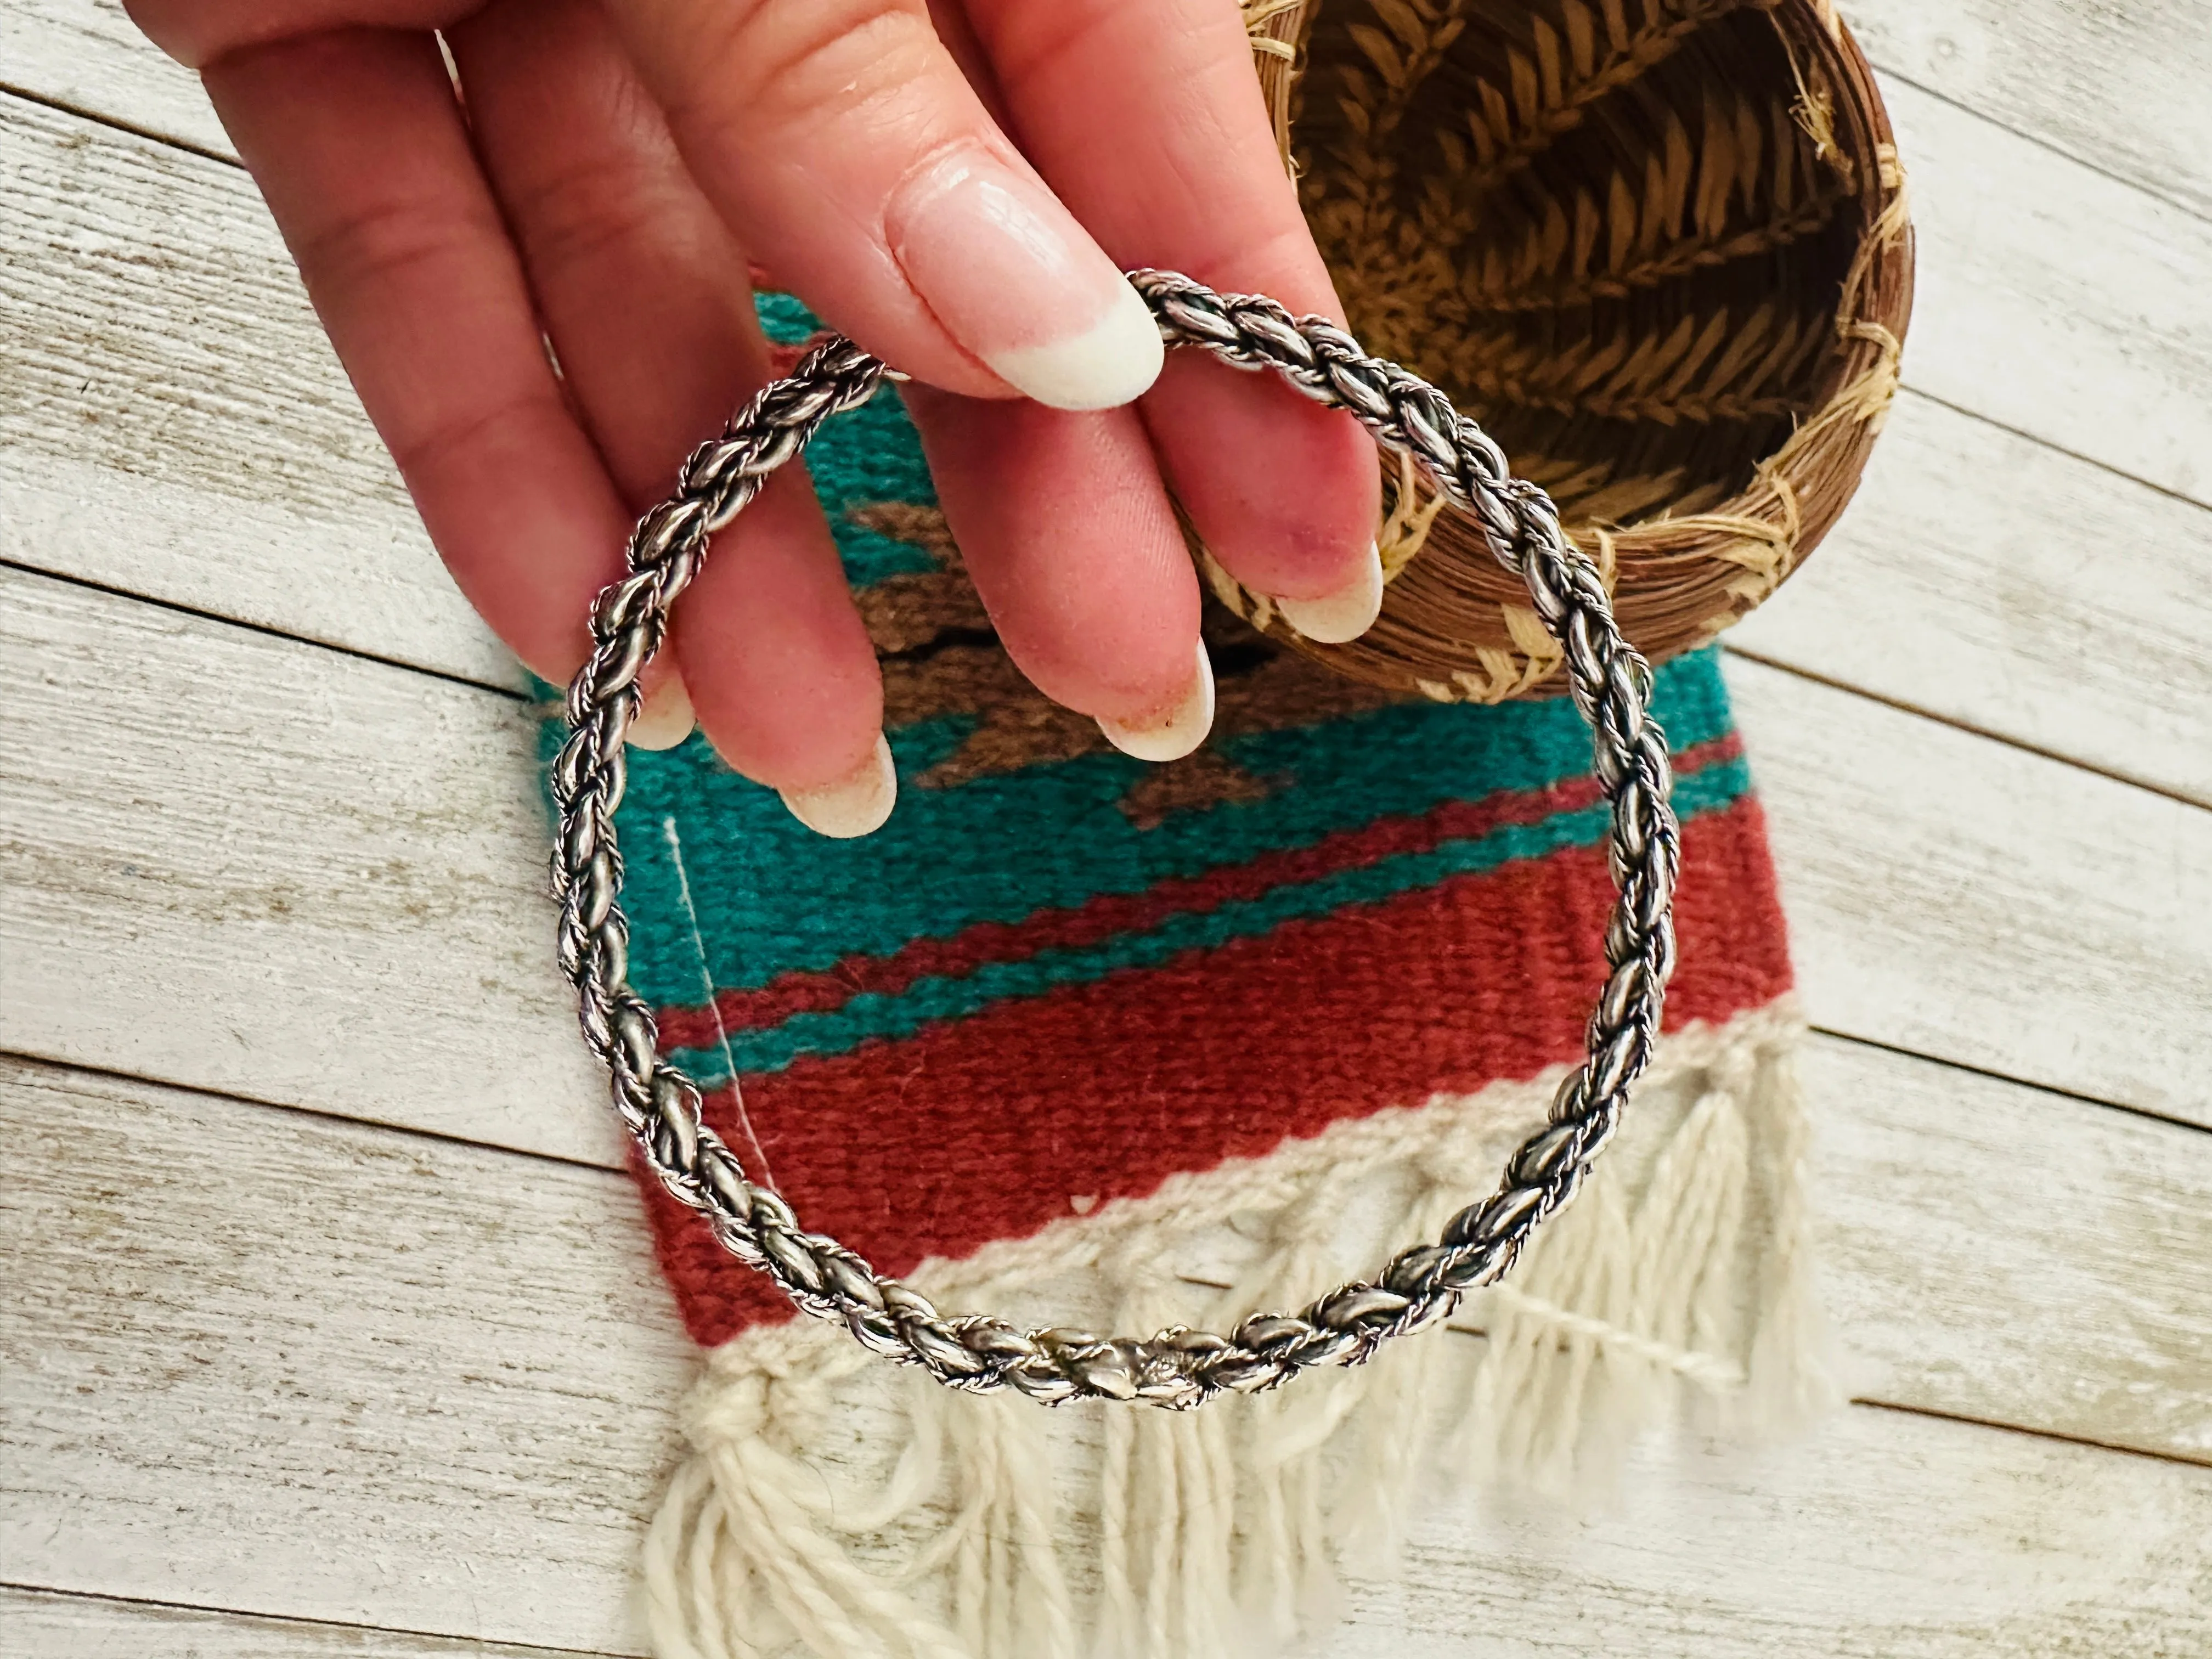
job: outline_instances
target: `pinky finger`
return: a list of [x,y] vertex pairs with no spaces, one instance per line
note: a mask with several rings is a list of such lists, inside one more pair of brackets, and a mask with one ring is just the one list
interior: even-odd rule
[[672,629],[676,657],[698,703],[699,722],[726,761],[745,775],[775,785],[793,816],[822,834],[842,838],[865,835],[882,825],[896,800],[896,779],[882,732],[884,697],[874,651],[849,592],[836,551],[804,474],[793,468],[776,474],[755,501],[718,538]]
[[[485,175],[501,204],[578,410],[629,505],[640,510],[662,495],[684,454],[770,376],[770,360],[742,273],[745,258],[694,184],[593,0],[494,0],[450,33]],[[795,462],[722,533],[673,619],[670,651],[708,740],[735,769],[779,791],[798,817],[828,834],[854,834],[874,827],[891,802],[879,730],[883,699],[873,649],[848,591],[827,524]]]

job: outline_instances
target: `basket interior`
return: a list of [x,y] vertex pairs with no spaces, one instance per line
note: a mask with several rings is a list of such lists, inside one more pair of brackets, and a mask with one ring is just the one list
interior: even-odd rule
[[1359,339],[1440,385],[1496,436],[1517,471],[1547,488],[1570,525],[1625,526],[1721,507],[1836,389],[1841,370],[1834,320],[1844,278],[1869,222],[1863,165],[1835,140],[1823,95],[1807,92],[1769,0],[1322,0],[1306,17],[1305,69],[1291,103],[1291,143],[1305,208]]

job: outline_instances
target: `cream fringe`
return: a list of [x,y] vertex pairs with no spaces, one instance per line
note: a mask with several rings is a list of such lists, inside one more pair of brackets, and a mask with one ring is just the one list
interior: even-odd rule
[[[1427,1490],[1447,1480],[1583,1503],[1606,1492],[1632,1439],[1674,1421],[1702,1433],[1785,1434],[1833,1403],[1813,1279],[1803,1167],[1807,1133],[1792,1062],[1802,1021],[1789,1002],[1667,1038],[1620,1139],[1572,1207],[1548,1224],[1506,1284],[1470,1299],[1447,1329],[1397,1342],[1366,1367],[1303,1376],[1286,1389],[1179,1415],[1115,1406],[1048,1412],[1024,1401],[962,1396],[863,1354],[842,1329],[805,1321],[750,1331],[714,1352],[684,1419],[690,1447],[645,1544],[644,1613],[660,1659],[1206,1659],[1276,1653],[1333,1616],[1339,1568],[1387,1573]],[[1395,1244],[1433,1235],[1459,1206],[1489,1188],[1504,1152],[1540,1118],[1555,1079],[1545,1078],[1340,1123],[1264,1158],[1173,1178],[1150,1199],[1118,1202],[912,1276],[945,1305],[988,1307],[1017,1319],[1148,1332],[1176,1322],[1224,1327],[1254,1308],[1292,1306],[1373,1266]]]

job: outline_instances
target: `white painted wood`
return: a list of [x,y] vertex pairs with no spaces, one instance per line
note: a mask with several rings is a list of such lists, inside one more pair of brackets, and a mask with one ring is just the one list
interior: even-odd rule
[[[525,1642],[632,1652],[630,1555],[674,1443],[667,1409],[689,1369],[623,1181],[597,1170],[14,1062],[0,1066],[0,1577],[243,1610],[251,1619],[0,1590],[0,1654],[440,1654]],[[1868,1397],[2160,1453],[2159,1459],[1870,1409],[1791,1453],[1644,1461],[1599,1520],[1444,1518],[1417,1538],[1407,1590],[1356,1600],[1345,1659],[1619,1652],[1668,1656],[2200,1655],[2212,1649],[2210,1474],[2212,1345],[2202,1285],[2212,1181],[2203,1133],[1828,1040],[1810,1054],[1832,1302]],[[614,1141],[550,969],[527,716],[493,695],[9,572],[0,581],[0,1044],[597,1163]],[[465,678],[510,684],[511,669],[439,573],[242,178],[220,166],[0,100],[0,556]],[[1771,808],[1811,1006],[1825,1024],[2212,1125],[2212,946],[2190,921],[2212,896],[2205,814],[1741,661],[1731,669]],[[1741,635],[1760,654],[2179,793],[2207,795],[2207,520],[2200,508],[1908,397],[1863,504],[1788,597]],[[2211,233],[2195,219],[1891,82],[1922,204],[1923,293],[1907,377],[1935,397],[2205,501]],[[2201,210],[2203,24],[2189,7],[1857,3],[1873,45],[1925,84]],[[222,146],[191,76],[137,42],[112,0],[21,0],[0,11],[0,82],[200,144]],[[1975,27],[1982,56],[1929,65]]]
[[[630,1553],[675,1445],[669,1413],[690,1364],[647,1255],[635,1199],[621,1176],[16,1061],[0,1066],[0,1231],[19,1288],[0,1308],[0,1559],[27,1585],[518,1642],[627,1650]],[[2212,1469],[1865,1408],[1786,1453],[1650,1455],[1628,1474],[1619,1513],[1587,1522],[1443,1515],[1425,1528],[1409,1569],[1419,1595],[1360,1602],[1347,1656],[1405,1638],[1438,1655],[1607,1650],[1596,1635],[1638,1654],[2056,1651],[2136,1620],[2133,1653],[2191,1653],[2212,1616],[2191,1588],[2212,1562]],[[2141,1345],[2203,1351],[2206,1310],[2180,1272],[2155,1285],[2131,1279],[2127,1251],[2081,1252],[2081,1234],[2146,1237],[2140,1213],[2204,1215],[2212,1195],[2212,1138],[2076,1103],[2027,1103],[2021,1089],[1978,1082],[1950,1102],[1942,1132],[1917,1139],[1956,1082],[1933,1066],[1830,1043],[1815,1060],[1834,1261],[1846,1340],[1906,1402],[1932,1378],[1943,1407],[2027,1424],[2076,1419],[2081,1379],[2164,1400],[2130,1421],[2186,1424],[2185,1379],[2136,1362]],[[1978,1158],[2009,1121],[2033,1121],[2036,1154],[2064,1163],[2067,1180],[2023,1160],[1984,1194]],[[1875,1243],[1903,1209],[1937,1243],[1929,1261]],[[1979,1276],[1952,1273],[1949,1237],[1972,1232],[1986,1251]],[[1941,1326],[1942,1338],[1918,1371],[1899,1360]],[[1526,1648],[1475,1639],[1508,1627],[1530,1632]],[[2138,1328],[2110,1342],[2115,1309]],[[2021,1363],[2045,1332],[2048,1363]]]
[[525,678],[446,577],[391,464],[322,334],[252,183],[240,170],[15,100],[0,100],[0,557],[486,684],[520,688]]
[[0,9],[0,85],[125,123],[135,128],[227,156],[235,154],[204,92],[198,75],[158,52],[129,20],[119,0],[12,0]]
[[1889,82],[1883,89],[1911,185],[1918,246],[1916,311],[1903,366],[1905,383],[1923,392],[2203,504],[2212,495],[2212,222],[2128,186],[1911,86]]
[[1844,1382],[1859,1396],[1971,1418],[1988,1419],[2212,1464],[2212,1299],[2203,1293],[2212,1258],[2212,1135],[1854,1043],[1816,1036],[1802,1060],[1817,1130],[1813,1170],[1828,1308],[1851,1356]]
[[[2162,529],[2184,535],[2183,547],[2197,545],[2185,537],[2188,530],[2203,523],[2194,510],[2177,502],[2163,501],[2146,492],[2118,487],[2114,493],[2124,510],[2112,544],[2130,556],[2112,559],[2120,574],[2109,579],[2099,569],[2091,579],[2100,582],[2113,603],[2113,614],[2100,620],[2081,603],[2078,578],[2073,590],[2054,589],[2049,567],[2068,568],[2068,556],[2063,547],[2048,555],[2023,592],[2009,592],[2001,585],[1972,578],[1990,575],[1989,565],[2004,563],[2006,546],[2033,539],[2035,521],[2045,512],[2065,512],[2070,516],[2095,508],[2098,476],[2092,470],[2061,461],[2046,461],[2039,471],[2030,470],[2033,481],[2026,490],[2015,490],[2011,483],[2014,469],[2043,459],[2039,452],[2010,451],[1985,430],[1955,419],[1952,423],[1959,447],[1893,445],[1879,465],[1890,467],[1889,454],[1901,454],[1911,484],[1899,487],[1889,499],[1904,524],[1924,522],[1938,529],[1930,532],[1930,540],[1972,542],[1976,526],[1994,523],[2003,528],[2008,539],[1990,553],[1985,542],[1957,580],[1942,580],[1945,567],[1937,566],[1933,578],[1923,578],[1917,586],[1906,586],[1893,570],[1862,588],[1855,574],[1837,578],[1851,581],[1855,590],[1884,597],[1867,599],[1862,613],[1847,618],[1855,625],[1825,630],[1811,621],[1817,608],[1800,605],[1798,613],[1808,620],[1798,624],[1798,636],[1773,653],[1783,659],[1796,661],[1821,672],[1832,668],[1827,652],[1835,651],[1843,659],[1833,665],[1837,677],[1907,701],[1926,700],[1942,711],[1977,723],[1987,723],[2027,741],[2093,758],[2103,752],[2103,745],[2115,742],[2112,732],[2130,726],[2130,665],[2146,658],[2168,665],[2151,698],[2158,708],[2136,722],[2135,760],[2155,782],[2187,788],[2194,784],[2190,765],[2212,751],[2212,741],[2207,741],[2200,715],[2208,704],[2202,694],[2202,656],[2191,651],[2192,635],[2201,642],[2196,620],[2202,610],[2203,562],[2173,556],[2172,544],[2155,532]],[[265,431],[280,425],[286,412],[296,416],[296,433],[308,459],[316,454],[337,456],[344,465],[333,464],[335,474],[343,476],[349,466],[356,483],[320,503],[326,514],[343,509],[345,501],[374,495],[379,490],[388,511],[404,517],[405,510],[356,414],[344,402],[343,392],[325,386],[325,395],[302,397],[298,402],[262,409],[253,420],[230,432],[211,448],[186,447],[155,469],[189,477],[191,464],[206,468],[211,456],[219,471],[222,457],[234,448],[249,450]],[[1861,876],[1882,866],[1878,849],[1868,862],[1831,861],[1826,890],[1838,891],[1844,903],[1844,920],[1856,927],[1859,939],[1874,948],[1838,951],[1826,947],[1820,917],[1800,917],[1801,939],[1815,986],[1833,987],[1844,1000],[1824,998],[1821,1003],[1844,1027],[1893,1040],[1899,1035],[1860,1006],[1869,995],[1878,1000],[1885,995],[1879,974],[1869,977],[1864,970],[1884,960],[1887,943],[1896,939],[1898,929],[1869,929],[1858,925],[1862,902],[1856,889]],[[2043,660],[2040,652],[2027,650],[2006,628],[2006,617],[2032,615],[2042,618],[2041,631],[2029,644],[2038,647],[2075,625],[2083,625],[2086,637],[2078,650],[2082,659],[2109,665],[2101,672],[2102,703],[2080,696],[2060,658],[2051,665],[2055,672],[2046,674],[2039,668]],[[1966,1057],[2065,1086],[2095,1090],[2108,1086],[2104,1079],[2112,1073],[2110,1066],[2043,1066],[2013,1063],[2013,1030],[2001,1020],[1994,1029],[1994,1040],[1978,1042]],[[141,994],[127,1015],[94,1011],[97,1004],[54,1011],[52,1017],[81,1031],[88,1016],[95,1025],[104,1020],[111,1035],[128,1030],[133,1034],[124,1052],[145,1052],[149,1046],[142,1010],[151,1006],[175,1006],[175,1000]],[[544,1058],[553,1050],[535,1036],[521,1043],[528,1056],[520,1066],[499,1063],[513,1060],[494,1039],[488,1049],[460,1049],[443,1045],[435,1049],[434,1065],[456,1062],[462,1056],[489,1053],[495,1063],[486,1068],[492,1075],[544,1077]],[[416,544],[419,586],[413,591],[425,601],[420,614],[471,628],[458,599],[444,584],[444,578],[428,567],[428,556]],[[179,1069],[154,1068],[176,1079],[226,1087],[255,1088],[258,1061],[242,1054],[234,1064],[206,1066],[201,1060]],[[185,549],[155,547],[151,568],[184,571],[186,583],[229,580],[206,574],[233,569],[210,547],[201,557],[190,556]],[[2163,1085],[2147,1091],[2139,1085],[2142,1066],[2160,1063],[2156,1041],[2140,1054],[2135,1068],[2122,1067],[2118,1088],[2122,1098],[2166,1109],[2160,1103],[2171,1090]],[[27,1043],[40,1052],[53,1053],[103,1064],[117,1063],[115,1045],[75,1046],[48,1033],[27,1037]],[[163,672],[164,682],[172,678],[179,684],[174,695],[184,699],[178,708],[197,708],[209,701],[205,675],[194,665],[178,659]],[[50,149],[70,154],[115,154],[117,145],[128,143],[79,130],[58,137],[48,130],[42,142]],[[397,627],[386,634],[367,629],[351,641],[362,649],[383,648],[385,653],[422,659],[435,653],[422,649],[422,641],[404,638]],[[193,174],[161,172],[161,167],[197,167],[206,164],[161,154],[155,146],[138,145],[151,158],[141,161],[168,185],[172,199],[185,196]],[[288,574],[278,582],[264,561],[261,573],[243,585],[248,588],[289,595],[317,595],[333,585],[321,581],[301,582]],[[2051,908],[2042,894],[2069,895],[2079,884],[2075,875],[2063,869],[2039,874],[2026,889],[2029,896],[2039,901],[2047,914]],[[1991,846],[1990,874],[1997,878],[1983,889],[1996,905],[2011,908],[2014,891],[2004,880],[2010,858],[2005,848]],[[297,839],[315,811],[323,785],[319,781],[297,785],[302,793],[292,821],[280,825],[283,840]],[[1822,556],[1805,579],[1810,583],[1828,580],[1827,571],[1839,568],[1850,573],[1850,537],[1861,533],[1854,529],[1840,538],[1838,546]],[[312,558],[319,571],[326,556],[321,542],[305,537],[296,543],[286,538],[279,550],[283,558],[304,561]],[[2055,1024],[2038,1019],[2027,1035],[2049,1047],[2072,1043],[2071,1028],[2062,1018]],[[417,616],[403,574],[392,584],[401,602],[383,607],[383,617],[404,623]],[[304,313],[295,315],[286,337],[298,353],[320,352]],[[54,420],[49,408],[22,425],[31,441],[40,441],[40,435],[71,430],[71,422]],[[2067,942],[2065,954],[2071,956],[2080,948],[2071,942],[2075,920],[2069,915],[2048,915],[2042,933]],[[1803,786],[1807,792],[1802,797],[1816,823],[1834,793],[1816,777]],[[2136,852],[2107,846],[2100,848],[2090,868],[2101,862],[2124,878]],[[228,212],[242,221],[258,211],[242,193],[242,185],[218,178],[214,183],[231,191]],[[273,249],[264,247],[264,265],[276,275],[264,275],[262,286],[270,295],[287,292],[284,277]],[[95,470],[86,492],[95,503],[111,501],[127,494],[122,489],[108,491],[101,486],[113,473]],[[2081,991],[2096,989],[2067,983],[2058,985],[2058,1000],[2040,1012],[2051,1012],[2082,1003]],[[119,549],[137,550],[149,545],[147,539],[125,533],[131,526],[128,521],[117,524],[106,544]],[[1927,610],[1948,591],[1954,597],[1968,596],[1969,606],[1964,617]],[[1889,758],[1877,747],[1864,753],[1871,769],[1861,774],[1865,781],[1880,781]],[[1962,503],[1946,489],[1951,483],[1978,478],[1985,480],[1983,489]],[[196,590],[181,596],[219,608],[238,596],[238,588],[223,594]],[[1943,640],[1982,641],[1983,644],[1956,660],[1938,647]],[[1936,958],[1948,969],[1965,969],[1969,975],[1987,972],[1986,969],[1961,963],[1960,951],[1956,947]],[[337,605],[333,614],[341,617],[377,615],[377,607],[349,601]],[[2174,756],[2173,770],[2163,775],[2149,772],[2150,751],[2168,752]],[[147,971],[164,988],[175,981],[175,963],[149,966]],[[1882,532],[1884,520],[1878,519],[1860,545],[1872,543],[1878,548],[1898,544]],[[392,1070],[380,1059],[363,1054],[359,1062],[371,1076],[389,1076]],[[46,476],[58,469],[33,450],[26,465],[34,475]],[[2130,1000],[2160,985],[2155,971],[2142,986],[2125,986],[2124,1000]],[[257,618],[279,626],[289,621],[313,631],[313,619],[264,614]],[[419,1096],[421,1079],[409,1074],[394,1085],[410,1100]],[[380,974],[402,979],[413,971],[411,962],[395,960]],[[1909,409],[1904,419],[1919,419],[1923,426],[1941,427],[1941,417],[1922,408],[1917,415]],[[2181,979],[2184,992],[2194,992],[2192,960],[2185,951]],[[187,941],[183,953],[189,962],[204,960],[208,948],[202,943]],[[1790,764],[1792,757],[1771,747],[1762,757],[1771,769]],[[320,1053],[319,1044],[328,1040],[319,1032],[311,1041],[291,1047],[296,1054]],[[374,745],[380,758],[406,753],[404,744],[395,749],[380,738]],[[319,477],[312,466],[301,465],[292,470],[293,481],[300,483]],[[2103,1008],[2117,999],[2091,996],[2088,1000],[2099,1025],[2103,1024]],[[179,1024],[196,1030],[207,1011],[202,1007],[179,1018]],[[129,582],[131,572],[97,567],[90,573]],[[2146,1010],[2125,1032],[2129,1041],[2139,1037],[2148,1014]],[[270,965],[260,961],[263,953],[258,944],[249,954],[258,965],[255,971],[265,979]],[[2124,938],[2112,942],[2124,956],[2138,950],[2138,942]],[[85,681],[88,695],[100,696],[106,690],[95,676]],[[111,362],[111,368],[128,372],[132,360],[125,351]],[[462,769],[485,763],[454,755],[447,763]],[[2154,866],[2167,853],[2163,844],[2144,849]],[[39,499],[27,483],[25,489],[31,516],[35,522]],[[543,1146],[572,1145],[572,1140],[538,1139],[523,1143]],[[307,1099],[328,1099],[329,1085],[326,1082],[316,1085]],[[331,562],[343,572],[351,563],[342,548]],[[258,748],[258,738],[240,729],[238,738],[243,745]],[[1929,925],[1929,918],[1906,918],[1907,932]],[[2041,486],[2055,477],[2063,480],[2047,497],[2039,493]],[[2068,720],[2067,710],[2094,709],[2094,716]],[[58,780],[69,768],[59,756],[51,775]],[[297,753],[290,758],[295,768],[312,763],[310,756]],[[2008,723],[2000,717],[1999,703],[2014,709],[2016,716]],[[362,693],[363,702],[380,701],[386,694],[380,690]],[[205,512],[171,522],[185,524],[205,521]],[[1899,623],[1896,616],[1920,617],[1917,637],[1911,623]],[[1923,689],[1929,678],[1936,678],[1940,692],[1931,696]],[[2093,925],[2085,933],[2093,948],[2100,933]],[[1961,696],[1957,686],[1980,688],[1978,696]],[[57,203],[66,194],[58,184],[51,193]],[[115,398],[114,407],[129,409],[131,398]],[[108,187],[104,185],[91,199],[106,199]],[[1787,789],[1780,789],[1777,798],[1788,808]],[[2126,574],[2130,568],[2146,573],[2130,580]],[[40,121],[66,120],[39,112]],[[1816,884],[1801,889],[1801,894],[1820,890]],[[1895,614],[1886,622],[1881,611],[1892,609]],[[394,952],[395,957],[413,952],[414,944],[410,942],[404,953]],[[512,952],[508,960],[519,964],[523,957]],[[1757,643],[1756,623],[1747,637]],[[2022,686],[2034,694],[2011,695]],[[1976,465],[1978,441],[1984,465]],[[388,790],[404,787],[396,781],[385,786]],[[1917,993],[1926,987],[1916,987],[1912,1004],[1917,1006]],[[259,318],[264,311],[249,307],[250,314]],[[211,791],[219,787],[212,776],[207,785]],[[102,651],[112,661],[118,659],[113,651]],[[465,1114],[471,1122],[479,1121],[474,1111]],[[152,434],[140,431],[133,435],[143,440]],[[171,421],[171,426],[188,426],[191,422]],[[167,335],[156,330],[154,338],[167,339]],[[271,757],[256,755],[257,762],[266,763]],[[380,1006],[382,992],[369,1006]],[[329,374],[327,357],[319,357]],[[1954,689],[1945,693],[1939,689],[1946,684]],[[1876,720],[1880,717],[1861,714],[1854,718]],[[2171,976],[2165,981],[2169,991],[2174,985]],[[1825,648],[1819,635],[1829,634]],[[1956,1049],[1942,1048],[1936,1052],[1956,1054]],[[2119,890],[2125,902],[2125,880]],[[1877,488],[1887,474],[1878,474]],[[134,924],[122,923],[127,933]],[[212,302],[213,291],[202,298]],[[2174,1109],[2191,1110],[2185,1104]],[[1797,602],[1793,596],[1784,605]]]
[[636,1540],[674,1452],[671,1409],[693,1364],[647,1248],[639,1200],[624,1177],[273,1110],[0,1062],[9,1176],[0,1192],[12,1285],[0,1309],[1,1559],[11,1580],[40,1587],[559,1645],[636,1649],[624,1612]]
[[2197,1659],[2212,1642],[2202,1588],[2212,1472],[1944,1422],[1858,1411],[1814,1444],[1755,1459],[1699,1456],[1632,1470],[1619,1513],[1577,1525],[1520,1516],[1431,1529],[1412,1540],[1402,1586],[1356,1596],[1353,1632],[1329,1650],[1330,1659],[1496,1659],[1620,1654],[1646,1659],[1766,1659],[1796,1654],[1855,1659],[1986,1659],[1997,1655],[2130,1656],[2131,1659]]
[[2203,94],[2212,81],[2212,22],[2197,0],[1844,0],[1839,8],[1873,64],[1903,78],[2212,218],[2212,104]]
[[548,1659],[548,1650],[417,1635],[370,1627],[247,1616],[47,1592],[0,1589],[0,1659]]
[[[2205,398],[2212,376],[2212,222],[2026,139],[1996,121],[1893,79],[1882,86],[1913,185],[1922,257],[1915,337],[1906,362],[1906,381],[1920,390],[2198,501],[2212,501],[2212,417]],[[88,104],[130,118],[139,76],[123,69],[141,55],[113,52],[115,89]],[[2128,30],[2130,48],[2158,40]]]
[[2211,938],[2198,920],[2212,908],[2212,813],[1738,658],[1729,660],[1729,678],[1767,814],[1805,1004],[1816,1024],[1839,1032],[2212,1127]]
[[2212,805],[2212,514],[1906,391],[1899,398],[1860,493],[1830,537],[1778,596],[1727,635],[1734,648]]
[[554,910],[544,893],[550,829],[535,778],[535,716],[511,698],[4,568],[0,572],[0,1047],[572,1158],[612,1161],[617,1132],[574,1030],[573,1005],[552,964]]

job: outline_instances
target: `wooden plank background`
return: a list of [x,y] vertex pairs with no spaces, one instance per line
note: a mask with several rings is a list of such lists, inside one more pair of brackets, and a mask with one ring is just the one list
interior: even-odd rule
[[[0,32],[0,1656],[641,1652],[627,1601],[637,1534],[675,1450],[671,1409],[691,1362],[647,1259],[612,1133],[551,971],[523,684],[441,573],[194,79],[145,47],[112,3],[14,0]],[[1901,398],[1861,498],[1820,556],[1734,638],[1730,676],[1771,814],[1808,1009],[1828,1288],[1860,1405],[1803,1446],[1633,1468],[1616,1511],[1589,1520],[1443,1514],[1417,1538],[1407,1583],[1358,1601],[1332,1656],[2206,1654],[2212,1642],[2212,16],[2191,1],[1862,0],[1844,7],[1878,65],[1915,187],[1923,277]]]

